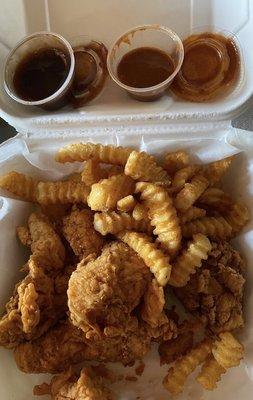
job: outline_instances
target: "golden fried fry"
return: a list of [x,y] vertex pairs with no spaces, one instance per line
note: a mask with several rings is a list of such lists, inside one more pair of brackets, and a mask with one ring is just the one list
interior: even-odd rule
[[181,224],[186,224],[184,223],[189,222],[202,217],[206,216],[206,210],[193,206],[187,210],[187,211],[180,215],[179,216]]
[[137,221],[143,220],[144,219],[148,219],[148,212],[144,205],[138,203],[134,208],[132,214],[133,218]]
[[158,353],[159,351],[161,365],[165,364],[169,364],[173,362],[178,358],[181,356],[185,355],[193,346],[193,332],[188,332],[178,336],[177,338],[170,340],[166,342],[162,342],[159,346]]
[[70,175],[67,180],[70,180],[76,182],[82,182],[82,177],[81,173],[74,173]]
[[190,165],[181,169],[176,172],[172,181],[172,188],[179,190],[184,187],[185,184],[200,170],[200,166],[196,165]]
[[196,379],[197,381],[204,389],[209,390],[213,390],[217,387],[217,383],[221,380],[221,375],[225,373],[226,371],[215,359],[212,355],[210,355],[205,362],[202,367],[200,373]]
[[163,287],[159,285],[156,279],[153,279],[149,284],[146,291],[144,295],[143,304],[141,311],[141,316],[144,321],[154,328],[159,326],[163,311],[165,303],[165,299]]
[[197,233],[201,233],[213,239],[220,240],[224,240],[228,239],[232,237],[232,228],[230,224],[222,217],[203,217],[187,223],[182,227],[183,237],[192,237],[192,235]]
[[34,202],[37,202],[43,205],[61,203],[61,204],[72,203],[86,203],[87,198],[90,189],[80,182],[76,182],[71,180],[54,182],[41,182],[31,177],[16,172],[12,172],[0,178],[0,187],[16,195],[23,200]]
[[113,165],[107,170],[107,174],[108,176],[106,177],[111,178],[109,177],[117,175],[122,174],[124,173],[124,167],[119,165]]
[[231,207],[233,203],[231,197],[222,190],[218,188],[212,187],[206,189],[204,193],[202,194],[198,200],[198,203],[202,205],[207,206],[212,209],[216,210],[220,212],[224,212],[230,210]]
[[84,185],[90,186],[94,184],[107,177],[107,173],[106,170],[102,169],[100,165],[96,160],[92,159],[88,160],[87,160],[84,166],[84,168],[81,175],[81,180],[86,184]]
[[190,278],[190,275],[195,273],[197,268],[201,267],[202,260],[206,260],[208,256],[208,252],[212,249],[211,243],[207,237],[201,234],[195,234],[192,241],[188,244],[187,249],[183,250],[181,254],[177,257],[172,267],[171,275],[169,280],[169,284],[176,287],[182,287],[186,285]]
[[215,341],[212,351],[213,355],[215,359],[222,367],[226,369],[240,365],[240,361],[243,357],[244,352],[244,348],[242,344],[237,341],[233,335],[229,332],[219,333],[219,339]]
[[125,165],[129,156],[132,151],[132,149],[125,147],[118,147],[111,145],[107,145],[88,143],[78,143],[74,144],[71,144],[64,147],[59,150],[55,158],[58,162],[62,163],[79,161],[80,162],[85,161],[91,158],[99,162],[120,165]]
[[179,249],[181,241],[181,230],[176,211],[173,205],[172,200],[166,191],[166,189],[151,183],[139,182],[136,185],[136,191],[137,193],[141,192],[141,199],[148,210],[149,216],[151,220],[151,225],[155,227],[153,233],[158,236],[158,240],[162,246],[169,254],[174,255]]
[[211,352],[212,348],[212,344],[211,340],[206,339],[201,342],[197,345],[185,355],[175,362],[174,366],[169,369],[168,373],[164,379],[163,383],[165,388],[169,391],[171,395],[176,395],[182,392],[185,382],[188,377],[197,367],[199,365],[204,362],[207,357]]
[[113,176],[109,178],[101,180],[100,182],[92,185],[90,194],[89,195],[87,201],[90,208],[95,211],[107,211],[116,209],[118,200],[133,193],[135,185],[133,179],[123,174],[120,175]]
[[167,171],[169,175],[174,175],[176,171],[185,167],[189,164],[189,155],[184,151],[178,151],[174,152],[165,154],[163,161],[163,168]]
[[61,182],[40,182],[37,187],[36,201],[41,204],[47,205],[48,204],[54,204],[59,203],[63,204],[74,203],[86,203],[87,199],[90,189],[84,183],[80,182],[66,181]]
[[171,266],[169,262],[169,258],[160,250],[157,247],[153,242],[152,244],[152,239],[148,236],[143,234],[131,231],[124,231],[117,234],[116,236],[121,240],[127,244],[134,250],[135,250],[149,268],[156,278],[158,283],[162,286],[166,285],[169,279],[171,271]]
[[238,234],[247,223],[249,221],[250,217],[248,208],[244,205],[238,203],[234,203],[228,213],[225,217],[226,221],[230,224],[233,230],[233,234]]
[[209,165],[203,167],[202,170],[203,175],[207,178],[211,186],[219,182],[224,175],[226,173],[235,157],[236,156],[231,156],[224,159],[219,160],[209,164]]
[[145,152],[134,151],[130,154],[125,167],[125,174],[132,177],[133,179],[141,181],[145,181],[149,182],[158,183],[162,185],[169,186],[171,182],[170,178],[166,171],[162,167],[158,166],[153,156],[150,155]]
[[29,176],[13,171],[7,174],[0,177],[0,188],[4,189],[8,191],[22,199],[22,200],[34,202],[37,201],[37,186],[39,182],[38,180]]
[[95,213],[94,218],[94,225],[95,229],[103,235],[109,234],[115,234],[123,230],[133,230],[143,232],[152,233],[152,227],[148,220],[142,220],[138,221],[134,219],[131,215],[127,213],[108,212],[106,213]]
[[136,201],[132,195],[129,195],[121,199],[117,202],[117,209],[122,212],[128,212],[133,210],[135,206],[136,202]]
[[186,212],[196,201],[206,189],[207,188],[209,184],[208,180],[204,177],[200,175],[196,175],[190,182],[191,183],[186,183],[184,187],[177,195],[174,202],[176,209],[180,211],[181,212]]

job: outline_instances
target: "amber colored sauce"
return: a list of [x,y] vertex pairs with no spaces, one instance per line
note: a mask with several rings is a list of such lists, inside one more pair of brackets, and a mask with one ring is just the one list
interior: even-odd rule
[[70,62],[67,56],[62,51],[55,48],[42,49],[27,56],[22,59],[16,69],[13,80],[13,84],[16,92],[23,100],[32,101],[36,101],[47,98],[58,90],[62,85],[66,78],[69,71]]
[[136,88],[145,88],[154,86],[166,80],[174,71],[174,65],[172,60],[169,55],[159,49],[147,47],[142,47],[131,51],[123,56],[117,68],[118,79],[125,85]]
[[192,101],[200,102],[210,100],[216,96],[225,94],[235,86],[239,73],[241,61],[239,51],[233,39],[219,34],[211,33],[203,33],[196,35],[192,35],[183,42],[185,51],[185,55],[183,64],[179,73],[175,79],[171,87],[172,91],[180,97]]

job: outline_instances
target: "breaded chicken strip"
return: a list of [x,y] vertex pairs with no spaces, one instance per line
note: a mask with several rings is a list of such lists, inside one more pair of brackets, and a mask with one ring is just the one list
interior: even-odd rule
[[69,322],[62,322],[50,330],[44,335],[36,340],[21,344],[16,348],[14,354],[17,365],[21,371],[28,373],[57,373],[65,370],[70,366],[81,362],[85,360],[93,360],[107,362],[121,362],[125,365],[131,364],[136,360],[144,357],[150,347],[151,338],[148,334],[144,326],[139,326],[137,319],[133,317],[120,335],[110,337],[102,335],[95,340],[94,336],[91,340],[86,339],[83,331],[73,325]]
[[239,253],[227,242],[222,242],[218,243],[212,242],[212,249],[207,260],[203,262],[202,268],[198,270],[196,274],[192,276],[190,280],[185,287],[175,290],[176,295],[181,301],[187,310],[201,317],[204,323],[207,323],[208,327],[216,333],[235,329],[244,325],[244,320],[242,311],[242,307],[245,278],[243,277],[244,269],[244,263]]
[[14,293],[12,297],[6,306],[6,313],[0,321],[0,345],[10,348],[17,346],[20,342],[41,336],[45,332],[52,326],[63,313],[62,307],[58,307],[55,303],[57,299],[54,292],[54,283],[52,279],[46,275],[31,256],[28,262],[28,267],[29,273],[21,282],[17,284]]
[[84,266],[81,261],[75,272],[73,272],[69,281],[68,292],[68,304],[72,323],[86,332],[88,327],[98,334],[104,333],[107,334],[107,330],[117,329],[118,333],[123,329],[128,322],[132,311],[136,308],[145,292],[151,277],[151,273],[142,260],[125,243],[115,242],[104,247],[103,251],[100,257]]
[[65,249],[62,243],[60,237],[56,233],[52,225],[47,217],[41,213],[32,213],[28,220],[28,227],[18,227],[17,230],[18,235],[22,243],[30,247],[34,258],[41,268],[42,268],[47,272],[49,272],[61,269],[64,265],[65,255]]
[[63,218],[63,229],[62,227],[63,234],[74,252],[79,258],[81,260],[89,255],[93,253],[100,254],[105,241],[102,235],[94,229],[93,222],[93,214],[90,210],[86,209],[81,210],[74,208],[71,213]]
[[51,395],[51,400],[112,400],[112,395],[108,388],[105,386],[101,377],[96,376],[93,370],[89,368],[83,368],[78,377],[70,367],[68,370],[64,372],[57,376],[53,377],[49,385],[45,383],[34,388],[34,395],[43,395],[47,394]]

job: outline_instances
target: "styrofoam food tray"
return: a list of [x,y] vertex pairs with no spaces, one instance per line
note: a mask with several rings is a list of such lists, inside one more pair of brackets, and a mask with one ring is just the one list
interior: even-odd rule
[[[57,134],[49,141],[47,135],[42,136],[33,135],[26,137],[19,135],[0,146],[0,164],[1,174],[14,170],[29,173],[42,179],[59,179],[73,171],[78,165],[62,165],[55,162],[53,157],[56,150],[61,146],[71,142],[90,141],[130,146],[140,148],[158,156],[165,151],[185,148],[197,162],[209,162],[242,151],[228,174],[226,185],[235,198],[246,203],[253,216],[253,134],[231,128],[229,126],[212,124],[203,131],[203,125],[187,131],[178,129],[173,131],[167,126],[159,131],[159,127],[155,127],[155,132],[135,128],[132,132],[123,128],[117,133],[108,135],[100,130],[72,135],[67,133],[60,138]],[[240,335],[246,350],[246,355],[240,367],[231,369],[224,377],[215,392],[205,392],[191,379],[187,381],[186,388],[178,400],[223,400],[227,397],[231,400],[251,400],[253,389],[253,347],[252,343],[253,327],[253,271],[251,267],[253,250],[253,218],[242,234],[236,238],[235,244],[242,252],[248,263],[247,280],[247,287],[245,299],[245,306],[246,326]],[[24,259],[23,247],[19,244],[15,232],[16,225],[25,223],[32,206],[28,203],[12,199],[0,192],[0,304],[2,309],[12,292],[14,285],[20,278],[19,267],[23,265]],[[135,400],[137,396],[144,400],[165,400],[170,397],[161,384],[162,380],[166,373],[167,365],[160,368],[158,354],[154,349],[145,359],[146,368],[142,377],[136,382],[118,383],[115,388],[117,400]],[[11,351],[0,348],[0,399],[9,400],[25,400],[34,398],[31,393],[33,385],[40,383],[45,379],[49,382],[50,376],[22,374],[17,368]],[[118,364],[113,367],[125,374],[127,370]]]
[[131,0],[124,1],[116,0],[35,0],[1,0],[0,31],[0,69],[3,69],[3,62],[8,50],[19,40],[26,35],[38,30],[51,30],[61,34],[69,40],[72,36],[87,34],[102,41],[109,46],[122,33],[132,27],[140,24],[153,23],[163,24],[173,29],[182,37],[190,34],[195,28],[213,26],[230,31],[237,35],[242,47],[245,64],[245,80],[240,89],[226,98],[207,103],[198,104],[183,101],[169,96],[165,96],[157,102],[149,103],[141,103],[129,98],[116,84],[109,79],[101,96],[79,110],[74,110],[69,107],[59,111],[51,113],[35,108],[26,108],[11,101],[2,89],[0,96],[0,116],[14,126],[18,131],[23,133],[44,131],[53,132],[57,130],[66,131],[83,128],[90,125],[101,126],[116,124],[142,123],[152,120],[166,121],[171,123],[195,120],[199,121],[229,119],[241,111],[253,92],[253,55],[252,48],[253,26],[253,1],[249,0]]

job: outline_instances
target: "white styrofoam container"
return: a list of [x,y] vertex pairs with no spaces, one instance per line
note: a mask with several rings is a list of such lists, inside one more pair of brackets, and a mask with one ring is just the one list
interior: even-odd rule
[[[12,102],[2,90],[0,94],[0,116],[16,128],[19,133],[16,137],[0,145],[0,166],[1,174],[13,169],[33,174],[41,178],[61,178],[67,171],[55,163],[52,156],[56,149],[69,142],[88,141],[143,147],[158,155],[165,149],[186,148],[200,160],[206,162],[221,158],[225,147],[227,151],[238,149],[246,152],[233,169],[230,184],[236,198],[242,198],[252,210],[253,176],[253,135],[231,128],[230,119],[244,108],[253,93],[253,53],[252,49],[253,27],[253,0],[54,0],[0,0],[0,70],[3,69],[4,59],[11,47],[25,35],[42,30],[51,30],[62,34],[68,39],[77,35],[88,34],[102,41],[109,46],[121,33],[134,26],[146,23],[160,23],[173,29],[182,37],[198,27],[210,25],[236,33],[242,47],[245,65],[245,81],[240,90],[225,99],[203,104],[189,103],[166,96],[155,103],[141,103],[131,99],[109,79],[102,95],[91,103],[79,110],[68,108],[55,112],[49,113],[38,108],[26,108]],[[14,283],[19,279],[17,268],[25,259],[14,233],[16,225],[24,222],[30,210],[30,204],[0,196],[0,307],[7,301]],[[220,400],[228,397],[232,400],[252,400],[253,362],[252,344],[253,320],[251,311],[253,306],[253,274],[250,268],[246,307],[247,323],[242,338],[246,348],[246,357],[240,368],[233,369],[225,377],[216,391],[204,394],[193,385],[184,392],[180,399],[209,400]],[[31,397],[32,385],[44,381],[42,376],[23,374],[17,370],[11,352],[0,348],[0,399],[11,400],[24,400]],[[169,395],[160,393],[158,387],[162,374],[157,364],[151,364],[151,371],[155,380],[146,383],[146,399],[165,399]],[[250,262],[252,258],[252,243],[253,227],[252,223],[236,242]],[[125,394],[124,400],[135,399],[138,393],[133,392],[129,396]]]
[[117,85],[109,79],[101,96],[79,110],[74,110],[69,107],[59,111],[50,113],[36,108],[27,108],[12,102],[2,90],[0,94],[0,116],[22,133],[57,132],[66,132],[94,127],[134,124],[142,124],[151,121],[158,123],[189,123],[193,121],[202,122],[209,120],[228,120],[240,112],[246,105],[253,92],[253,54],[252,47],[253,27],[253,0],[91,0],[1,0],[0,27],[0,70],[3,69],[4,59],[10,48],[20,39],[26,35],[38,30],[51,30],[59,33],[69,39],[73,36],[87,34],[102,41],[109,47],[118,35],[134,26],[147,23],[158,23],[170,27],[182,37],[189,35],[195,28],[212,26],[232,32],[236,34],[242,47],[245,65],[245,80],[240,89],[224,99],[202,104],[186,102],[169,96],[165,96],[157,102],[149,103],[141,103],[129,98]]
[[[185,129],[184,125],[172,128],[168,125],[162,127],[157,126],[153,129],[146,127],[136,127],[132,129],[122,128],[107,135],[105,130],[96,129],[73,134],[65,133],[61,137],[59,133],[44,135],[19,135],[0,146],[0,169],[2,174],[14,169],[32,175],[41,179],[60,179],[77,168],[77,164],[63,165],[55,162],[53,157],[56,149],[74,141],[90,141],[131,146],[159,155],[166,151],[184,148],[199,162],[209,162],[242,151],[228,174],[226,183],[230,192],[239,201],[245,202],[253,216],[253,133],[247,133],[231,128],[227,123],[217,124],[205,124],[201,123],[192,129]],[[252,259],[253,245],[253,218],[241,234],[236,239],[235,245],[241,250],[248,263],[247,280],[247,292],[245,298],[245,309],[246,327],[242,330],[240,338],[245,346],[245,357],[239,367],[230,369],[219,384],[217,389],[212,392],[205,391],[192,379],[187,380],[184,392],[179,396],[177,400],[223,400],[227,398],[231,400],[252,400],[253,382],[253,349],[252,345],[253,323],[253,271],[250,264]],[[32,208],[31,204],[18,200],[10,199],[8,194],[0,190],[0,314],[11,293],[15,283],[20,279],[19,266],[23,264],[25,260],[23,250],[15,234],[16,225],[24,224]],[[139,395],[141,399],[152,400],[165,400],[171,397],[164,389],[161,383],[169,366],[160,367],[158,353],[154,350],[145,359],[145,370],[143,376],[136,382],[120,382],[113,388],[117,394],[115,398],[119,400],[135,400]],[[0,348],[0,400],[18,400],[37,399],[32,394],[32,386],[50,380],[50,376],[22,373],[17,368],[11,351]],[[128,370],[117,364],[113,367],[120,373],[127,374]],[[44,400],[50,400],[48,395]]]

